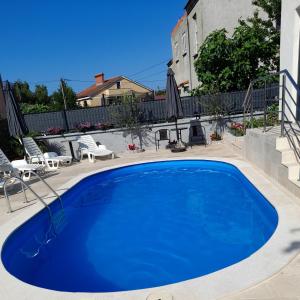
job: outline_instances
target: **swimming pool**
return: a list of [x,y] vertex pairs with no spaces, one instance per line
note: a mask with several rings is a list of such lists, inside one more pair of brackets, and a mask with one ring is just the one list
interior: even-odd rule
[[[65,217],[57,226],[57,237],[47,232],[49,228],[49,219],[45,209],[19,228],[7,239],[2,252],[2,261],[8,271],[21,280],[36,286],[60,291],[83,292],[101,292],[124,291],[159,286],[194,278],[214,272],[236,263],[248,257],[264,245],[276,229],[278,218],[276,211],[237,168],[229,164],[210,161],[172,161],[143,164],[106,171],[86,178],[63,195],[65,210]],[[53,210],[59,210],[59,204],[56,200],[51,206]]]

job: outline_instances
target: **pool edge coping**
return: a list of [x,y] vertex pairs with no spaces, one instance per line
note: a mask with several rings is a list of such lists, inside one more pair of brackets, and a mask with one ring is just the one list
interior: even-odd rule
[[[293,200],[294,196],[284,192],[282,188],[276,185],[265,175],[256,170],[251,164],[243,160],[228,158],[203,156],[199,157],[187,157],[167,158],[144,160],[129,163],[125,163],[103,168],[79,175],[59,187],[59,194],[62,194],[85,178],[92,175],[117,168],[154,162],[185,160],[205,160],[229,163],[238,168],[241,172],[276,209],[279,219],[277,228],[270,240],[264,246],[247,258],[233,265],[210,274],[193,279],[160,287],[123,292],[101,293],[73,293],[53,291],[33,286],[23,282],[7,272],[0,259],[0,294],[5,299],[71,299],[101,299],[105,300],[116,299],[130,300],[145,299],[152,293],[166,291],[179,299],[192,300],[201,298],[206,299],[213,299],[225,297],[253,286],[273,276],[291,261],[298,253],[287,251],[289,245],[300,239],[300,232],[293,232],[292,229],[299,228],[300,208]],[[0,226],[0,252],[6,239],[12,232],[45,207],[34,205],[4,224]],[[53,202],[55,198],[47,198],[47,203]]]

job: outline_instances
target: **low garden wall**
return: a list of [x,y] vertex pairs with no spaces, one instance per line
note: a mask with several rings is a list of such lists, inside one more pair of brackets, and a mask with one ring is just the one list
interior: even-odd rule
[[[102,130],[91,131],[84,133],[71,133],[60,135],[56,135],[38,136],[36,139],[46,142],[49,151],[54,151],[63,155],[70,155],[70,149],[68,141],[72,141],[75,156],[78,158],[78,144],[75,140],[82,135],[87,134],[92,135],[95,141],[100,143],[106,145],[108,149],[113,150],[116,154],[128,151],[128,145],[132,143],[130,132],[125,129],[112,129],[104,131]],[[169,129],[171,132],[171,140],[176,140],[175,123],[163,123],[161,124],[157,124],[142,127],[141,134],[142,146],[144,150],[155,149],[155,132],[161,129]],[[195,119],[189,118],[178,120],[178,128],[187,128],[182,131],[182,141],[188,143],[189,141],[190,129],[190,121]],[[207,142],[210,142],[210,135],[214,132],[215,125],[209,117],[200,119],[201,124],[205,129]],[[241,122],[243,117],[242,115],[237,115],[225,118],[223,127],[226,131],[226,123],[230,121]],[[133,142],[136,146],[140,147],[140,139],[135,135]],[[160,141],[160,147],[163,148],[167,145],[167,141]]]

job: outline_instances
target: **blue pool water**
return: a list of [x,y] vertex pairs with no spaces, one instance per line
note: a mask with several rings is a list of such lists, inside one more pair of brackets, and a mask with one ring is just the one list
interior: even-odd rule
[[[151,163],[121,168],[101,173],[88,177],[64,194],[63,199],[65,210],[64,218],[56,223],[57,236],[49,228],[49,218],[45,209],[20,227],[8,238],[1,253],[3,262],[7,270],[16,277],[23,281],[33,285],[54,290],[76,292],[104,292],[123,291],[160,286],[194,278],[216,271],[236,263],[248,257],[264,245],[276,229],[278,220],[277,212],[236,167],[229,164],[211,161],[179,161]],[[58,200],[51,205],[52,211],[59,211]]]

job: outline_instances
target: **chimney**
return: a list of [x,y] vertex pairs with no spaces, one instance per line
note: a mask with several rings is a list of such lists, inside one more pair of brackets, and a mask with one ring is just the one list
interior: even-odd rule
[[97,74],[95,75],[96,85],[102,85],[104,82],[104,73],[99,73],[101,74]]

